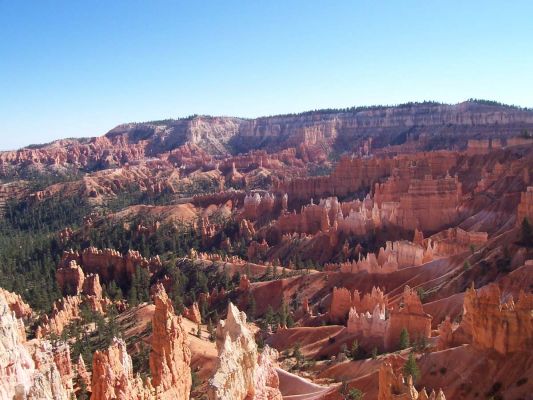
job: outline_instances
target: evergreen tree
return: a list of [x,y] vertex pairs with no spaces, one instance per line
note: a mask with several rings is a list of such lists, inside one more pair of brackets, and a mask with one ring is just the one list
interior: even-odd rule
[[358,340],[354,340],[352,343],[350,350],[350,355],[352,358],[352,359],[356,360],[359,352],[359,345]]
[[282,302],[280,308],[278,312],[278,319],[281,326],[287,326],[287,321],[289,312],[288,307],[285,303],[283,299],[282,298]]
[[274,325],[275,321],[275,315],[271,305],[270,304],[265,315],[264,319],[265,323],[265,327],[271,326],[269,327],[271,327]]
[[533,245],[533,231],[528,219],[524,218],[522,221],[521,226],[521,244],[528,247],[532,247]]
[[256,312],[256,304],[255,297],[252,295],[250,295],[250,296],[247,309],[247,316],[249,321],[254,321]]
[[416,362],[416,360],[413,353],[410,353],[406,362],[403,369],[404,374],[406,377],[410,375],[412,378],[414,383],[415,382],[420,378],[420,370]]
[[400,334],[399,344],[399,348],[401,349],[405,349],[409,347],[410,345],[410,341],[409,334],[406,328],[403,328]]
[[377,359],[378,354],[378,350],[377,347],[372,348],[371,357],[373,360]]
[[293,348],[292,356],[296,359],[296,366],[298,367],[304,361],[304,357],[302,353],[301,352],[301,347],[300,342],[296,342]]
[[208,322],[207,326],[207,330],[209,335],[209,339],[211,342],[215,341],[215,333],[213,325],[211,319],[209,319]]

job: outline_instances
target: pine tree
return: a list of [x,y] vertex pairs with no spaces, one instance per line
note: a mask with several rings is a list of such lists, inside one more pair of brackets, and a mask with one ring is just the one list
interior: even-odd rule
[[250,298],[248,303],[247,316],[249,321],[253,321],[255,319],[256,309],[256,304],[255,297],[252,295],[250,295]]
[[374,347],[372,350],[371,354],[371,358],[374,360],[377,359],[378,351],[377,347]]
[[211,319],[209,319],[208,322],[207,326],[207,330],[209,335],[209,339],[211,342],[215,341],[215,333]]
[[269,326],[272,328],[276,327],[275,326],[276,320],[277,319],[275,314],[271,305],[270,304],[265,315],[264,319],[267,327]]
[[420,378],[420,370],[416,362],[416,360],[413,353],[409,353],[408,359],[405,364],[403,370],[406,377],[410,375],[412,378],[414,383],[415,382]]
[[521,244],[528,247],[532,247],[533,245],[533,231],[528,219],[524,218],[522,221],[521,226]]
[[409,334],[406,328],[403,328],[400,334],[400,336],[399,345],[400,349],[405,349],[409,347],[410,345],[410,341]]
[[350,356],[351,354],[352,359],[356,360],[359,352],[359,345],[358,340],[354,340],[352,343],[350,351]]
[[288,316],[289,313],[288,308],[283,299],[279,310],[278,315],[279,322],[281,326],[287,326],[287,322]]

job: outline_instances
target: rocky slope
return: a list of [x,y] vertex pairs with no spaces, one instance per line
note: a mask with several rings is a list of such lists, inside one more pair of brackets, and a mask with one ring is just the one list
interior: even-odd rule
[[417,148],[443,148],[453,143],[464,148],[468,137],[486,137],[490,133],[491,137],[516,137],[525,129],[533,129],[533,113],[527,110],[478,102],[465,102],[454,105],[432,103],[408,104],[395,107],[376,107],[318,111],[294,115],[266,117],[250,120],[227,117],[196,116],[183,119],[119,125],[102,137],[79,140],[63,140],[40,146],[0,153],[0,170],[7,172],[12,167],[29,166],[65,166],[70,165],[90,170],[131,163],[147,157],[172,157],[172,151],[177,150],[179,154],[184,146],[192,146],[194,155],[203,158],[207,155],[224,155],[233,151],[242,152],[258,149],[273,151],[303,145],[312,149],[318,145],[353,151],[357,151],[363,147],[366,139],[372,138],[372,146],[379,148],[392,144],[404,144],[408,139],[420,142]]
[[532,112],[478,101],[451,106],[430,103],[314,112],[254,119],[197,116],[185,119],[121,125],[100,138],[61,141],[0,154],[1,174],[7,180],[0,191],[0,284],[10,291],[0,289],[0,396],[11,398],[184,399],[339,400],[363,395],[370,399],[527,399],[532,390],[533,232],[532,192],[533,143],[523,131],[533,128]]

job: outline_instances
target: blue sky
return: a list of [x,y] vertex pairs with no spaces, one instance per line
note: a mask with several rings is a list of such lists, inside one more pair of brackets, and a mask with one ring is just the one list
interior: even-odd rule
[[533,1],[289,1],[147,1],[44,1],[0,0],[0,150],[67,137],[100,135],[120,123],[199,114],[228,115],[250,117],[320,108],[378,104],[394,104],[409,101],[434,100],[455,103],[471,97],[482,98],[533,107]]

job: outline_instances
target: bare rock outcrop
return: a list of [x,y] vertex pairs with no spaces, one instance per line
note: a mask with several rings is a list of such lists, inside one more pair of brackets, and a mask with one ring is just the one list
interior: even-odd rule
[[109,348],[104,351],[95,351],[93,359],[91,395],[91,400],[143,400],[154,399],[153,394],[149,387],[145,386],[140,376],[134,376],[133,371],[132,360],[127,352],[125,342],[121,339],[114,338],[112,343]]
[[518,206],[517,213],[517,218],[516,223],[519,227],[525,217],[531,223],[533,223],[533,186],[527,187],[526,192],[522,192],[520,202]]
[[396,374],[393,369],[392,365],[388,362],[384,362],[381,366],[379,372],[379,385],[378,400],[445,400],[444,394],[440,388],[437,394],[434,390],[428,395],[424,387],[420,392],[414,387],[412,378],[409,375],[406,380],[401,373]]
[[80,308],[82,301],[81,296],[67,296],[54,302],[52,311],[48,317],[48,315],[44,315],[36,331],[37,338],[41,338],[51,334],[59,335],[63,332],[64,328],[74,320],[80,317]]
[[84,285],[85,275],[81,267],[77,264],[76,260],[72,260],[66,264],[68,265],[61,267],[56,270],[56,280],[59,288],[64,295],[76,295],[80,293]]
[[518,301],[515,303],[512,298],[505,302],[502,301],[499,287],[495,284],[490,284],[477,291],[472,287],[468,289],[465,295],[464,302],[463,318],[460,327],[471,339],[472,345],[485,350],[494,350],[502,355],[522,351],[530,350],[533,345],[533,294],[520,293]]
[[401,302],[399,306],[391,310],[386,331],[385,340],[385,348],[389,350],[395,349],[398,344],[402,329],[406,329],[411,340],[415,340],[423,338],[429,338],[431,335],[431,325],[432,317],[428,314],[424,312],[421,301],[417,293],[408,286],[405,286]]
[[30,318],[33,312],[31,308],[27,303],[22,300],[21,296],[15,293],[10,292],[0,287],[0,297],[9,307],[15,314],[16,318],[20,319],[23,318],[25,319]]
[[[57,274],[64,275],[64,278],[60,278],[71,286],[82,287],[83,283],[79,284],[77,280],[70,281],[66,278],[73,276],[75,279],[76,273],[68,271],[73,259],[85,274],[97,274],[102,282],[106,284],[114,280],[120,287],[127,287],[130,282],[137,268],[144,268],[150,271],[156,270],[161,264],[159,257],[145,258],[137,251],[130,250],[124,255],[113,249],[108,248],[102,249],[98,249],[94,247],[89,247],[80,252],[72,251],[64,252]],[[66,272],[58,272],[66,268]]]
[[387,305],[387,298],[380,288],[373,287],[371,293],[365,293],[362,297],[358,289],[351,292],[347,289],[334,287],[332,293],[329,314],[330,321],[339,322],[344,322],[348,314],[352,308],[362,313],[373,312],[377,306],[384,311]]
[[219,359],[215,374],[209,382],[208,395],[211,400],[223,400],[227,399],[244,400],[260,399],[265,400],[281,400],[282,396],[278,388],[279,382],[274,366],[274,360],[277,355],[275,351],[266,347],[262,354],[258,354],[257,346],[252,334],[246,325],[246,315],[230,303],[228,307],[227,317],[226,321],[221,321],[217,327],[217,346],[219,354]]
[[20,335],[20,327],[22,323],[10,309],[4,299],[0,296],[0,399],[22,399],[69,400],[73,394],[72,383],[72,368],[69,349],[65,343],[54,346],[48,341],[37,342],[31,349],[24,344],[25,338]]
[[202,321],[200,312],[197,301],[196,303],[195,301],[190,307],[185,308],[183,315],[186,318],[200,325]]
[[158,285],[154,298],[155,308],[152,320],[153,332],[151,342],[151,349],[149,362],[152,376],[152,384],[156,390],[158,399],[173,399],[184,400],[188,399],[192,384],[190,367],[191,357],[191,352],[188,346],[187,335],[182,325],[182,317],[175,315],[171,300],[168,297],[162,285]]

